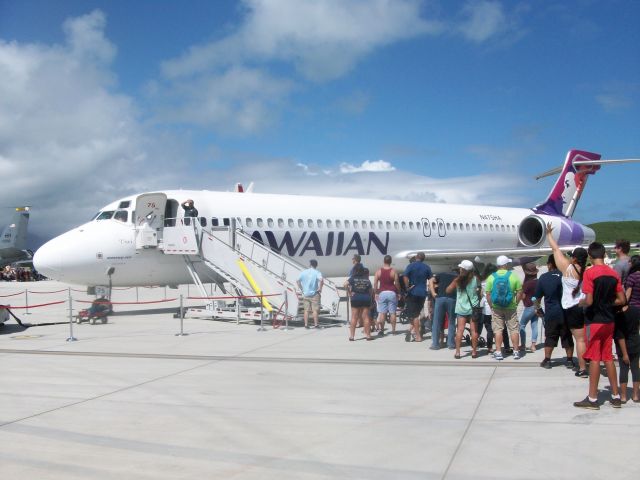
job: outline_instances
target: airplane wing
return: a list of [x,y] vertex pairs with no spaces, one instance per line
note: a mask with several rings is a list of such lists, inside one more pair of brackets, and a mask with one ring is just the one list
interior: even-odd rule
[[[430,259],[434,260],[445,261],[449,260],[456,261],[467,259],[474,260],[477,256],[481,259],[490,259],[495,260],[496,256],[503,255],[518,258],[525,257],[529,259],[532,257],[540,257],[550,255],[553,250],[549,247],[541,247],[529,248],[525,247],[517,248],[507,249],[489,249],[467,250],[433,250],[433,251],[422,249],[408,250],[397,253],[395,257],[408,259],[420,252],[424,253],[427,261]],[[582,245],[566,245],[559,248],[564,252],[569,252],[578,247],[582,247]]]

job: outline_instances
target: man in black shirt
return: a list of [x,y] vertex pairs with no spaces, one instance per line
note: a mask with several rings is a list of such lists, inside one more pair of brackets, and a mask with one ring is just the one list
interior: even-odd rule
[[551,363],[551,357],[553,350],[557,345],[559,338],[561,341],[561,346],[565,349],[567,356],[567,367],[573,368],[573,350],[574,346],[572,336],[570,331],[565,323],[564,314],[561,303],[562,295],[562,274],[556,267],[554,256],[550,255],[547,262],[548,271],[542,275],[538,280],[533,300],[539,315],[540,313],[540,302],[543,297],[545,301],[544,321],[545,331],[545,357],[540,366],[547,369],[552,368]]
[[184,210],[184,217],[189,217],[194,218],[198,217],[198,211],[194,206],[194,201],[191,199],[189,199],[182,203],[182,207]]

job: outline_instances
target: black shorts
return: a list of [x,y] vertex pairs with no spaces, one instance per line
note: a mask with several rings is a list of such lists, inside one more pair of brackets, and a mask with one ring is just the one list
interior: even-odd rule
[[423,309],[426,297],[421,297],[408,295],[406,298],[406,307],[405,305],[406,312],[406,316],[411,319],[419,317]]
[[564,310],[565,319],[568,329],[580,329],[584,328],[584,309],[578,305],[574,306]]
[[350,303],[352,308],[364,308],[362,307],[370,308],[371,306],[371,300],[352,300]]
[[552,315],[544,319],[545,333],[545,339],[544,346],[553,348],[557,346],[558,339],[560,339],[562,348],[573,348],[574,345],[571,333],[567,326],[567,324],[564,319],[564,316],[561,312],[560,314]]

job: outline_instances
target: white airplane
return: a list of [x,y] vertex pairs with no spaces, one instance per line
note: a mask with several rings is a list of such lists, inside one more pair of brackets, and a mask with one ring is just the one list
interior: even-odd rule
[[194,200],[199,213],[198,222],[206,233],[223,226],[240,229],[255,240],[305,266],[312,257],[318,260],[320,270],[325,277],[345,276],[351,267],[351,256],[359,253],[364,264],[373,268],[382,264],[383,255],[392,255],[396,269],[403,270],[410,256],[422,250],[434,271],[448,270],[462,259],[475,259],[488,263],[501,254],[517,257],[538,257],[550,252],[545,239],[545,223],[551,222],[557,242],[568,249],[591,242],[596,238],[593,230],[571,219],[589,176],[597,171],[600,165],[620,160],[602,160],[599,154],[573,150],[568,153],[563,167],[542,175],[560,174],[548,198],[542,203],[530,209],[493,206],[469,205],[233,192],[193,191],[166,191],[137,194],[116,201],[102,208],[92,220],[47,242],[35,254],[34,263],[38,271],[52,279],[89,286],[106,285],[108,280],[115,286],[177,285],[194,282],[181,255],[170,255],[164,238],[172,226],[184,224],[182,202],[189,198]]
[[26,249],[27,230],[29,218],[29,207],[16,207],[11,223],[5,227],[0,237],[0,268],[11,263],[32,258],[32,252]]

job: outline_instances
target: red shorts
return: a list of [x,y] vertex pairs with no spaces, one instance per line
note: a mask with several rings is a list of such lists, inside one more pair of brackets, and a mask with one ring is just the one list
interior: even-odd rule
[[613,361],[612,346],[615,326],[614,323],[601,324],[597,323],[584,326],[585,332],[586,350],[583,356],[584,360],[599,361]]

